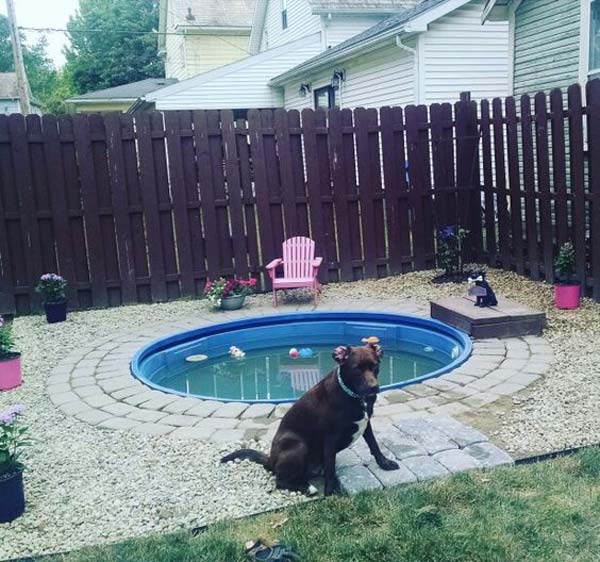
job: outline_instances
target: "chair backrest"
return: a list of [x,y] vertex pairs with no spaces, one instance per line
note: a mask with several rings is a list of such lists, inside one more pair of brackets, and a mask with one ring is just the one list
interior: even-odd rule
[[306,237],[294,237],[284,241],[283,246],[284,274],[284,278],[307,278],[313,276],[312,264],[314,259],[315,249],[315,245],[314,241]]

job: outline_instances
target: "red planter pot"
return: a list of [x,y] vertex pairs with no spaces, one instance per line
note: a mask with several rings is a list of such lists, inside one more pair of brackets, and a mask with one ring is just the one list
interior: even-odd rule
[[5,359],[0,359],[0,391],[5,391],[13,389],[21,385],[22,383],[21,360],[20,354],[16,353]]
[[563,309],[570,310],[578,308],[580,303],[581,289],[581,285],[555,285],[555,304],[558,309]]

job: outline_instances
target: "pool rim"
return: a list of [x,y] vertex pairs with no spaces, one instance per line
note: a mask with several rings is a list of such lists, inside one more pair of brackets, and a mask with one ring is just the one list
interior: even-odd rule
[[434,328],[445,336],[455,339],[463,347],[460,355],[448,364],[441,368],[421,376],[381,387],[380,393],[396,390],[442,376],[458,368],[470,358],[473,350],[472,340],[469,335],[454,327],[437,320],[413,315],[370,311],[343,310],[345,311],[321,311],[299,312],[246,317],[219,323],[212,323],[158,338],[141,347],[134,355],[130,363],[130,372],[134,378],[154,390],[180,397],[225,403],[268,404],[286,404],[296,402],[298,398],[270,399],[258,399],[252,400],[237,398],[222,398],[193,394],[175,390],[153,382],[143,374],[141,364],[150,352],[155,353],[191,340],[233,330],[289,323],[296,321],[314,321],[316,316],[322,319],[345,321],[394,322],[418,328]]

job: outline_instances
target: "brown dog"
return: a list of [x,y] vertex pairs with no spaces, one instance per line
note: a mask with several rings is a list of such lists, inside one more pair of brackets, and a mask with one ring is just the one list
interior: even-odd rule
[[325,495],[331,495],[336,488],[335,459],[337,453],[348,447],[362,435],[377,463],[383,470],[394,470],[399,467],[395,461],[387,459],[380,450],[371,427],[370,420],[379,387],[378,381],[379,363],[383,354],[380,345],[372,343],[361,347],[340,346],[334,350],[333,357],[339,366],[301,397],[283,417],[273,441],[269,455],[250,449],[241,449],[222,458],[221,463],[237,459],[249,459],[262,465],[275,474],[277,487],[292,490],[307,491],[311,470],[320,466],[324,467],[325,485]]

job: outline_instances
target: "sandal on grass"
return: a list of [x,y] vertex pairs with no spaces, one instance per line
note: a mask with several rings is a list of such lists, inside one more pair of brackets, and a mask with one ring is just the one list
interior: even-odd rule
[[300,560],[300,556],[289,547],[282,544],[276,543],[270,546],[265,544],[259,540],[256,541],[251,541],[246,544],[246,553],[250,558],[252,560],[258,562],[296,562]]

